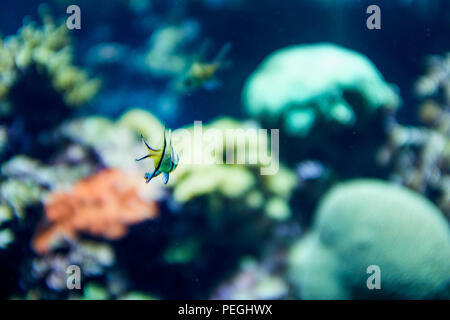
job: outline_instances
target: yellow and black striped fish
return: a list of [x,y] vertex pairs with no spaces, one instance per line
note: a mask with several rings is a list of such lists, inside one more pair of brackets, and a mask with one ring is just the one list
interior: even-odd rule
[[222,47],[222,48],[216,56],[211,62],[203,62],[200,60],[193,62],[187,71],[182,77],[181,82],[181,90],[185,92],[190,92],[202,87],[206,89],[212,89],[218,86],[219,82],[216,78],[217,72],[225,67],[229,64],[225,59],[229,52],[232,44],[228,43]]
[[168,130],[169,139],[167,139],[166,133],[167,129],[164,129],[164,138],[163,145],[161,149],[154,149],[146,142],[145,138],[141,135],[142,140],[148,150],[148,154],[136,160],[136,161],[140,161],[149,158],[153,158],[154,169],[152,173],[146,171],[144,178],[146,179],[146,183],[149,183],[152,178],[157,176],[163,173],[163,182],[167,184],[169,177],[169,173],[175,170],[178,164],[179,160],[179,156],[174,150],[172,144],[171,134],[171,130]]

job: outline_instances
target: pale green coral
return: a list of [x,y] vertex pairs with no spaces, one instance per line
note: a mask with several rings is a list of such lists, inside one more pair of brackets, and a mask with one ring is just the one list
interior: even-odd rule
[[93,172],[93,168],[89,164],[83,163],[76,165],[58,164],[50,166],[45,165],[37,160],[31,158],[24,155],[16,155],[1,166],[1,173],[10,180],[18,180],[38,185],[46,189],[70,189],[75,182],[84,177],[88,176]]
[[[320,203],[311,233],[293,247],[290,256],[290,273],[299,297],[307,299],[393,298],[408,299],[439,298],[448,297],[450,281],[450,235],[449,226],[442,214],[432,203],[418,194],[399,186],[376,180],[358,180],[339,185],[330,191]],[[369,276],[366,271],[370,265],[378,265],[381,271],[381,290],[369,290],[365,284]]]
[[14,217],[12,210],[7,206],[5,205],[0,205],[0,226],[4,223],[12,220]]
[[[291,195],[297,184],[296,176],[291,170],[281,165],[277,173],[273,175],[261,175],[260,169],[263,165],[258,153],[262,149],[269,148],[268,135],[246,135],[245,131],[259,128],[252,123],[240,122],[231,118],[220,118],[210,123],[202,126],[202,136],[198,135],[195,126],[174,131],[174,149],[180,153],[180,163],[178,167],[171,175],[169,186],[173,187],[173,195],[175,200],[180,203],[185,203],[205,196],[209,198],[214,205],[221,207],[226,200],[232,200],[241,208],[259,209],[265,212],[269,217],[277,219],[286,219],[292,214],[288,204]],[[238,137],[242,138],[240,142],[236,139],[233,144],[227,144],[227,130],[240,130]],[[254,158],[255,162],[235,163],[239,155],[244,155],[247,160]],[[206,157],[195,163],[195,156],[200,153],[204,156],[207,154],[211,156],[207,162]],[[227,157],[232,153],[236,159],[232,163],[226,164]],[[192,138],[192,142],[177,138],[183,134]],[[218,138],[212,139],[213,135]]]
[[82,300],[107,300],[109,296],[107,290],[99,285],[92,283],[88,283],[84,288],[84,294],[82,298]]
[[12,212],[11,208],[4,204],[0,204],[0,249],[7,249],[10,244],[14,242],[15,238],[13,231],[5,226],[5,224],[13,220],[14,218],[13,212]]
[[258,262],[255,258],[246,256],[241,258],[239,270],[232,278],[221,284],[212,298],[215,299],[260,300],[281,299],[287,296],[289,288],[284,278],[275,272],[265,263]]
[[0,230],[0,249],[4,249],[8,247],[10,244],[14,242],[14,236],[13,232],[9,229],[3,229],[5,230]]
[[157,300],[157,298],[151,295],[145,293],[132,291],[120,297],[119,296],[119,300]]
[[94,116],[84,118],[76,119],[62,125],[61,131],[65,137],[83,146],[94,149],[104,164],[109,167],[129,168],[136,165],[134,162],[134,157],[142,152],[138,139],[135,133],[126,127],[117,124],[108,118]]
[[244,168],[236,167],[216,166],[212,165],[199,168],[192,167],[188,175],[177,182],[174,191],[174,199],[182,203],[192,200],[193,198],[212,193],[217,192],[228,198],[237,198],[246,192],[250,190],[255,183],[255,179],[251,173]]
[[142,174],[152,169],[152,165],[145,161],[137,162],[134,160],[142,154],[145,154],[145,148],[139,135],[143,134],[149,143],[156,148],[159,148],[162,144],[164,128],[157,118],[150,113],[144,110],[137,109],[128,111],[125,115],[118,120],[114,121],[106,117],[94,116],[80,118],[66,122],[60,128],[62,135],[71,141],[85,148],[91,149],[95,151],[103,165],[107,167],[120,168],[127,171]]
[[190,238],[180,243],[175,243],[170,246],[164,253],[164,259],[167,263],[172,264],[178,264],[189,263],[193,261],[198,254],[200,248],[200,244],[198,239],[194,238]]
[[[270,122],[281,120],[286,129],[293,135],[306,136],[314,125],[322,121],[332,121],[344,126],[353,124],[357,119],[358,108],[362,108],[364,113],[370,114],[378,108],[396,108],[399,102],[397,96],[392,88],[384,82],[383,78],[374,65],[364,55],[330,44],[321,44],[292,46],[278,50],[268,57],[248,79],[243,92],[243,102],[249,114],[266,120]],[[353,99],[349,96],[357,94],[359,99]]]
[[151,141],[156,144],[162,143],[163,134],[164,130],[164,126],[158,118],[149,112],[142,109],[132,109],[128,111],[119,119],[118,124],[128,128],[134,132],[140,135],[141,134],[147,139]]

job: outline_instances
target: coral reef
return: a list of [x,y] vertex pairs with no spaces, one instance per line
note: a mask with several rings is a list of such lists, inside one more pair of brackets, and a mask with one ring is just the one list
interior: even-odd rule
[[4,203],[10,207],[14,213],[15,216],[21,219],[26,219],[26,207],[39,203],[43,194],[43,190],[37,185],[31,182],[26,182],[12,179],[4,181],[0,184],[0,192],[2,203]]
[[211,299],[228,300],[266,300],[281,299],[286,297],[288,292],[288,286],[281,274],[274,271],[267,264],[258,264],[258,262],[251,258],[245,257],[241,261],[239,270],[237,272],[231,279],[220,286],[213,295]]
[[78,118],[64,123],[60,128],[61,135],[73,143],[89,150],[95,154],[97,159],[103,166],[111,168],[117,168],[131,172],[145,172],[149,170],[144,162],[137,163],[134,161],[137,156],[142,153],[142,143],[140,135],[144,135],[151,144],[157,146],[162,145],[163,133],[164,127],[160,121],[150,113],[142,109],[131,109],[116,121],[111,120],[105,117],[95,116]]
[[186,49],[197,38],[199,31],[199,24],[194,20],[188,20],[178,25],[167,26],[156,30],[154,32],[149,40],[149,47],[145,59],[145,63],[152,74],[157,77],[175,77],[189,67],[189,64],[193,58]]
[[423,98],[436,96],[441,95],[442,99],[448,103],[449,103],[450,99],[450,52],[445,56],[434,55],[427,57],[426,66],[426,73],[420,77],[416,82],[415,87],[415,91],[418,96]]
[[74,265],[78,266],[83,273],[84,277],[88,278],[102,275],[105,268],[111,267],[115,262],[115,258],[113,250],[106,244],[97,243],[88,241],[81,241],[79,242],[66,240],[60,247],[67,247],[67,252],[49,252],[33,259],[31,271],[33,280],[45,279],[46,286],[53,290],[62,291],[67,289],[67,276],[66,271],[69,266]]
[[6,162],[1,167],[1,173],[11,181],[15,180],[23,182],[27,182],[38,186],[43,190],[66,189],[70,188],[74,183],[80,179],[89,175],[94,172],[95,167],[85,160],[85,156],[83,155],[81,150],[72,150],[71,151],[78,154],[70,158],[76,163],[71,163],[68,161],[56,163],[52,165],[46,165],[35,159],[22,155],[16,155]]
[[9,95],[20,82],[26,81],[25,77],[30,73],[36,72],[50,78],[53,88],[62,95],[65,103],[70,106],[79,106],[90,100],[98,91],[100,83],[98,79],[90,79],[85,71],[73,65],[72,49],[68,35],[68,30],[65,25],[57,26],[49,15],[44,15],[44,26],[38,27],[32,23],[25,24],[19,31],[17,35],[0,41],[0,71],[2,75],[0,83],[0,97],[3,105],[11,103]]
[[251,115],[275,121],[281,118],[283,126],[291,135],[307,136],[312,128],[317,122],[324,121],[338,124],[344,126],[349,126],[357,121],[361,121],[360,117],[369,116],[376,110],[380,108],[388,108],[395,109],[398,104],[398,98],[392,88],[387,85],[378,71],[367,58],[355,52],[329,44],[316,44],[289,47],[277,51],[267,58],[257,70],[249,78],[243,92],[243,100],[247,110]]
[[[69,299],[92,300],[117,299],[417,299],[450,298],[450,54],[429,56],[425,71],[410,91],[423,52],[443,52],[449,24],[447,4],[426,4],[424,0],[409,0],[421,6],[400,18],[415,42],[400,29],[382,33],[361,29],[360,19],[344,19],[343,12],[351,18],[365,13],[361,1],[289,1],[282,5],[276,1],[216,0],[49,0],[47,5],[25,0],[17,4],[0,2],[0,214],[0,299]],[[172,146],[180,160],[165,186],[160,178],[145,183],[144,175],[162,164],[149,158],[136,162],[147,151],[140,135],[155,149],[163,147],[164,128],[172,132]],[[80,5],[82,12],[82,30],[66,28],[67,6]],[[408,3],[383,6],[383,30]],[[381,268],[381,290],[368,290],[369,265]],[[69,273],[78,266],[81,271],[81,289],[69,290]],[[417,25],[426,20],[426,28]],[[221,75],[215,77],[220,64]]]
[[13,241],[14,243],[14,235],[13,231],[6,226],[8,222],[12,221],[14,217],[11,209],[7,206],[2,204],[1,206],[0,204],[0,249],[6,249]]
[[[290,257],[290,269],[291,279],[295,283],[299,297],[310,299],[393,298],[400,299],[448,298],[450,281],[450,231],[448,223],[433,204],[420,195],[405,188],[377,180],[357,180],[338,185],[329,192],[321,202],[317,210],[313,227],[310,233],[293,247]],[[381,270],[381,290],[369,290],[366,286],[366,281],[369,276],[365,270],[371,265],[378,265]]]
[[0,153],[3,159],[17,153],[23,153],[46,160],[52,149],[52,130],[74,110],[70,107],[83,106],[99,91],[100,83],[99,79],[90,79],[87,72],[74,65],[73,48],[65,24],[57,25],[46,10],[42,10],[43,26],[26,21],[17,34],[4,39],[0,39],[0,119],[5,125],[2,131],[8,138]]
[[[266,165],[257,152],[269,148],[269,137],[266,131],[261,138],[256,135],[248,135],[239,143],[234,143],[231,148],[227,142],[226,130],[241,130],[245,136],[245,130],[257,130],[258,126],[251,123],[240,122],[231,118],[221,118],[202,126],[205,135],[196,140],[195,126],[174,132],[174,146],[181,154],[180,165],[174,173],[172,183],[174,200],[182,204],[210,195],[216,199],[207,199],[215,212],[225,207],[226,200],[232,200],[238,211],[261,210],[270,217],[283,219],[290,218],[291,212],[288,202],[297,182],[295,175],[292,171],[281,164],[278,172],[272,175],[261,175],[260,168]],[[193,137],[194,141],[190,143],[184,140],[186,129],[189,137]],[[248,160],[248,163],[236,164],[240,156]],[[208,130],[212,135],[219,133],[220,138],[216,139],[212,136],[208,136]],[[233,157],[233,165],[227,164],[227,158]],[[250,159],[255,159],[254,163],[250,163]],[[200,154],[200,158],[196,158]]]
[[450,56],[428,56],[426,73],[417,80],[415,87],[415,92],[420,101],[418,112],[418,120],[422,123],[420,127],[400,125],[396,122],[392,122],[389,128],[388,140],[384,147],[379,151],[378,161],[381,166],[392,167],[390,179],[423,194],[436,203],[445,214],[450,219],[450,168],[448,164],[450,160],[450,113],[448,108],[450,104]]
[[[277,174],[262,176],[260,170],[265,163],[259,159],[255,163],[229,164],[214,161],[226,159],[226,149],[232,149],[238,157],[238,151],[246,156],[268,147],[268,137],[264,134],[260,141],[247,138],[242,145],[228,146],[222,140],[226,129],[240,129],[258,128],[255,124],[243,122],[229,118],[222,118],[202,125],[203,138],[196,139],[195,126],[179,128],[173,132],[173,144],[175,151],[180,154],[180,163],[169,179],[167,197],[164,202],[167,211],[158,218],[157,225],[151,226],[151,232],[136,231],[121,242],[117,251],[119,260],[123,261],[132,282],[137,281],[150,287],[153,292],[167,298],[194,297],[210,296],[218,281],[234,270],[244,254],[254,254],[257,258],[264,249],[263,239],[270,235],[277,224],[292,220],[294,214],[289,205],[290,198],[296,185],[296,176],[293,171],[281,165]],[[156,250],[144,247],[134,251],[131,257],[129,246],[133,243],[160,243]],[[139,123],[147,123],[135,113],[136,119],[132,126],[136,128]],[[216,130],[219,139],[211,139],[210,130]],[[134,117],[123,116],[121,121],[122,125]],[[194,156],[202,153],[206,156],[197,162]],[[144,266],[132,261],[147,261]],[[166,288],[162,294],[160,287]],[[222,259],[215,259],[219,254]]]
[[158,208],[154,202],[145,200],[139,190],[139,178],[114,169],[106,169],[75,184],[72,192],[53,192],[46,201],[45,206],[46,219],[34,237],[33,246],[37,252],[43,253],[49,250],[53,244],[64,237],[76,239],[79,233],[85,233],[110,239],[118,239],[126,234],[128,225],[135,224],[144,220],[154,218],[158,212]]
[[281,154],[292,163],[308,160],[319,160],[327,167],[349,176],[362,174],[373,175],[376,167],[373,162],[374,151],[385,139],[385,124],[390,114],[394,113],[399,104],[399,98],[391,86],[384,81],[380,73],[368,58],[356,52],[331,44],[323,43],[310,45],[301,45],[284,48],[273,53],[250,75],[243,90],[242,99],[247,113],[259,119],[264,126],[280,128],[281,142],[280,150],[288,150],[289,154]]

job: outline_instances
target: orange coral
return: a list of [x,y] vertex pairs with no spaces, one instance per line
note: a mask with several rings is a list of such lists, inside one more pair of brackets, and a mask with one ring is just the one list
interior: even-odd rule
[[35,252],[44,253],[48,251],[52,243],[63,237],[75,238],[79,232],[88,233],[95,236],[101,236],[111,239],[118,239],[126,234],[128,226],[156,216],[158,212],[157,204],[153,201],[145,201],[139,196],[137,179],[117,169],[106,169],[78,182],[70,193],[64,192],[56,192],[52,193],[45,204],[46,220],[46,227],[39,227],[32,242]]

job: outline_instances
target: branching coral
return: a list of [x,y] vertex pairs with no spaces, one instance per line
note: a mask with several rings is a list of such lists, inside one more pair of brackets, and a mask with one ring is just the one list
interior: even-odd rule
[[[30,210],[34,207],[38,207],[44,197],[51,189],[61,187],[66,187],[85,175],[90,171],[89,166],[74,166],[62,165],[46,166],[37,161],[22,155],[18,155],[1,165],[1,173],[5,180],[0,181],[0,226],[2,243],[11,242],[15,239],[15,234],[21,229],[19,225],[23,225],[25,221],[30,221]],[[3,223],[11,222],[8,228],[3,228]],[[19,223],[13,223],[14,220]]]
[[415,91],[418,96],[423,98],[428,97],[435,97],[441,93],[442,97],[447,104],[450,102],[450,52],[445,56],[440,56],[436,55],[428,57],[426,63],[426,73],[417,80],[415,87]]
[[79,106],[91,99],[99,89],[100,83],[98,79],[90,79],[85,71],[73,65],[72,49],[68,35],[68,30],[64,23],[57,27],[49,15],[43,17],[44,25],[39,27],[32,23],[25,24],[16,35],[0,41],[0,101],[4,104],[11,103],[9,94],[17,84],[35,72],[51,79],[52,86],[57,92],[61,93],[66,104],[70,106]]
[[37,231],[33,241],[33,246],[36,251],[42,253],[48,251],[52,244],[62,237],[75,238],[81,233],[86,233],[96,236],[101,236],[110,239],[118,239],[126,234],[128,226],[156,216],[158,212],[158,208],[154,202],[143,199],[138,186],[141,180],[116,169],[106,169],[88,178],[79,181],[71,192],[55,192],[51,194],[45,204],[46,220],[41,229]]
[[75,265],[79,266],[83,273],[83,277],[93,277],[102,275],[104,269],[112,266],[115,261],[114,253],[111,247],[107,244],[103,244],[90,241],[69,241],[61,247],[68,247],[67,253],[57,252],[50,252],[42,256],[37,257],[33,259],[31,272],[33,280],[45,279],[47,287],[53,290],[59,291],[67,289],[67,277],[66,270],[71,265]]
[[91,174],[95,168],[88,163],[72,164],[61,162],[63,163],[55,163],[52,165],[46,165],[32,158],[22,155],[16,155],[1,166],[1,173],[10,180],[17,180],[25,182],[29,182],[39,186],[44,190],[66,189],[73,185],[78,180]]
[[271,267],[269,263],[259,263],[253,259],[248,257],[246,257],[241,260],[239,271],[231,279],[220,285],[212,297],[214,299],[251,300],[281,299],[286,297],[288,292],[288,286],[284,279],[276,272]]
[[419,127],[405,126],[394,123],[390,126],[388,143],[379,152],[378,159],[380,164],[393,167],[391,178],[395,181],[415,190],[425,195],[438,205],[445,214],[450,218],[450,113],[449,109],[450,103],[450,55],[445,57],[433,56],[428,58],[428,66],[426,74],[420,77],[416,83],[415,92],[421,100],[419,108],[419,119],[423,126]]
[[57,25],[48,13],[43,11],[43,25],[41,26],[27,20],[17,34],[4,39],[0,39],[0,119],[6,124],[4,131],[7,135],[7,141],[4,152],[0,156],[6,159],[16,153],[23,153],[45,161],[55,148],[52,131],[64,119],[72,112],[72,108],[86,104],[99,90],[100,84],[99,79],[91,79],[86,71],[74,65],[73,50],[67,28],[65,24]]

